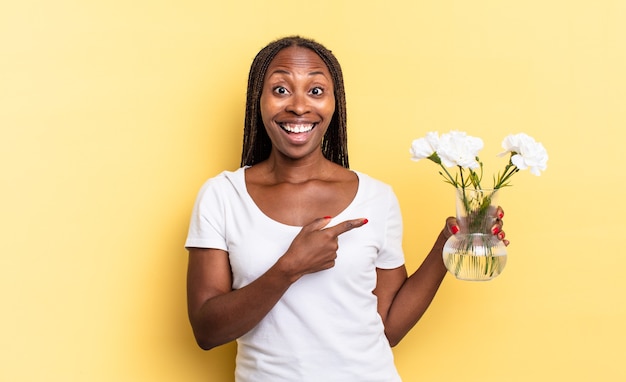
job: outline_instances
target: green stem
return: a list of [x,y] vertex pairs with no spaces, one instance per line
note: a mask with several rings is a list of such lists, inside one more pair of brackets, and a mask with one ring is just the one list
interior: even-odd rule
[[469,203],[467,199],[466,190],[466,185],[463,176],[463,169],[460,165],[459,167],[459,171],[461,179],[462,193],[463,193],[462,198],[466,214],[470,214],[470,207]]
[[443,164],[439,163],[441,167],[444,171],[450,180],[450,183],[456,187],[458,187],[456,180],[454,179],[448,171],[446,167]]
[[516,166],[511,163],[513,162],[509,162],[506,166],[503,173],[494,185],[494,189],[498,189],[506,185],[508,181],[515,173],[519,171],[519,170]]

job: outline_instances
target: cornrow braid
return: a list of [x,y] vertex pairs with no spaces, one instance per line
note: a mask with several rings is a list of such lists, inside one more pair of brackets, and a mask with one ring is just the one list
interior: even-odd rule
[[349,168],[347,145],[347,120],[345,91],[342,72],[340,65],[333,53],[322,45],[310,39],[303,38],[299,36],[289,36],[272,42],[265,47],[256,55],[251,66],[248,79],[245,119],[241,166],[251,166],[268,158],[271,151],[272,144],[263,124],[260,109],[260,102],[265,76],[269,65],[279,51],[288,47],[295,46],[306,48],[315,52],[326,64],[333,80],[335,101],[335,110],[327,131],[322,142],[322,152],[327,159],[346,168]]

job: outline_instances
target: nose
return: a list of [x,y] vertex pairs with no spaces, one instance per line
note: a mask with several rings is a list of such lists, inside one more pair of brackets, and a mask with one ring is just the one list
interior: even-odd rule
[[286,111],[291,112],[297,115],[303,115],[309,111],[309,107],[308,100],[305,94],[295,93],[290,97],[290,101],[286,107]]

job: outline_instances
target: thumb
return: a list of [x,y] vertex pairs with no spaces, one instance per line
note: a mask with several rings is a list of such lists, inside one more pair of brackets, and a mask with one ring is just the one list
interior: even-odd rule
[[312,222],[303,227],[303,230],[309,231],[313,231],[320,230],[327,226],[330,221],[331,221],[332,217],[330,216],[326,216],[321,218],[316,219]]
[[459,232],[460,228],[457,219],[454,217],[448,217],[446,220],[446,225],[444,229],[444,235],[447,240],[449,237],[454,235]]

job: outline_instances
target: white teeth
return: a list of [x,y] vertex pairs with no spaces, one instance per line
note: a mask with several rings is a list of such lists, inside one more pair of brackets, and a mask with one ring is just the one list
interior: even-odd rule
[[303,133],[308,132],[312,130],[314,126],[314,124],[281,124],[281,127],[285,130],[291,133]]

